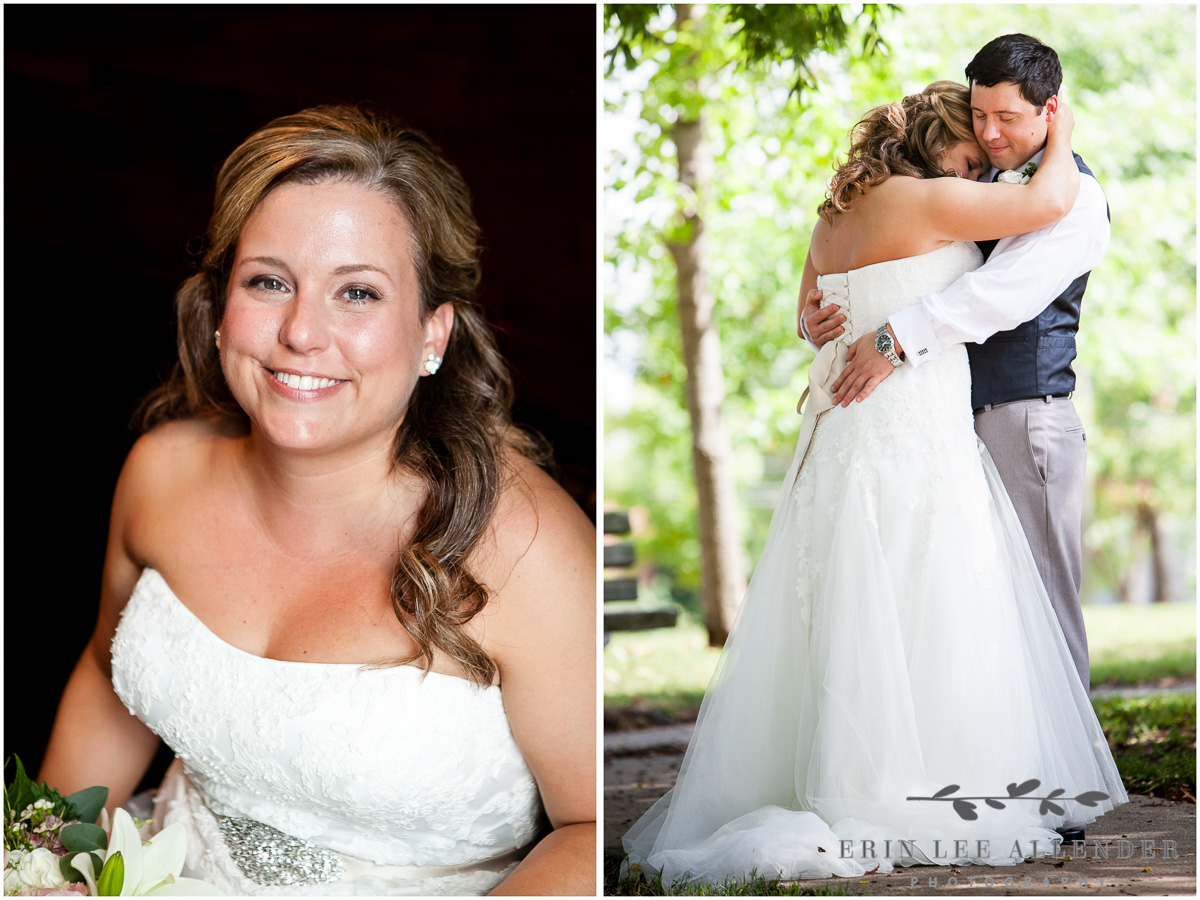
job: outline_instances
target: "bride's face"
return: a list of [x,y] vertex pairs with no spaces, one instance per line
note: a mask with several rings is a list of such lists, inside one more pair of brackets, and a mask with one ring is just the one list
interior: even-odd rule
[[962,141],[941,156],[939,162],[943,168],[953,171],[960,177],[975,181],[979,180],[990,167],[987,157],[981,147],[975,141]]
[[354,183],[334,182],[315,185],[285,184],[273,190],[252,213],[239,239],[220,331],[221,366],[234,396],[267,441],[288,449],[325,451],[356,445],[386,452],[423,369],[422,362],[429,353],[443,354],[452,321],[452,307],[445,305],[422,323],[409,226],[398,208],[382,194]]

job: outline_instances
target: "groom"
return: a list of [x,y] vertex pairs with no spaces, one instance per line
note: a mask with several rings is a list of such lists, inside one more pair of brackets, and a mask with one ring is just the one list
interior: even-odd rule
[[[1085,690],[1089,687],[1088,649],[1078,593],[1082,571],[1081,528],[1087,438],[1070,397],[1075,388],[1074,361],[1081,303],[1090,270],[1100,263],[1110,238],[1107,204],[1098,182],[1079,157],[1074,157],[1083,176],[1075,207],[1058,223],[1028,234],[979,244],[987,262],[982,267],[961,277],[942,293],[923,296],[919,303],[888,317],[901,365],[922,366],[956,343],[968,344],[976,431],[992,457],[1015,507]],[[983,47],[966,67],[976,137],[995,168],[986,178],[1041,162],[1049,121],[1057,112],[1062,73],[1056,52],[1030,35],[1012,34],[996,38]],[[802,312],[802,333],[818,347],[840,335],[836,305],[819,310],[811,292]],[[892,368],[879,364],[879,353],[859,353],[839,378],[835,403],[846,401],[855,373],[874,361],[885,378]]]

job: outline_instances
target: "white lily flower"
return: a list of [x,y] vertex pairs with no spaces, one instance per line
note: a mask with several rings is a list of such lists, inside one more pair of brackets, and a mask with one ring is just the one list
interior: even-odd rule
[[[107,849],[103,855],[106,864],[115,854],[120,853],[124,864],[124,876],[120,889],[120,896],[220,895],[221,891],[201,880],[180,877],[186,854],[186,835],[182,825],[176,823],[165,828],[144,845],[130,816],[125,810],[118,808],[112,816],[112,830]],[[83,874],[92,896],[97,896],[97,874],[93,872],[92,862],[88,854],[77,854],[71,864]]]
[[89,896],[99,896],[95,878],[91,856],[87,853],[77,853],[71,860],[71,866],[82,874],[88,886],[88,892]]

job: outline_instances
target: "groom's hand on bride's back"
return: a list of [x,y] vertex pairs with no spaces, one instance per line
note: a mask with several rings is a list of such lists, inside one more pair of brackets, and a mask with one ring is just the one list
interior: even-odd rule
[[808,293],[801,307],[801,324],[798,330],[799,337],[810,339],[819,349],[831,340],[838,338],[845,332],[842,326],[847,317],[839,314],[841,308],[835,303],[821,309],[819,305],[824,293],[817,289],[812,289]]
[[834,406],[848,407],[852,401],[863,402],[879,384],[894,371],[893,363],[876,349],[876,335],[872,333],[860,338],[849,346],[847,354],[847,365],[831,386]]

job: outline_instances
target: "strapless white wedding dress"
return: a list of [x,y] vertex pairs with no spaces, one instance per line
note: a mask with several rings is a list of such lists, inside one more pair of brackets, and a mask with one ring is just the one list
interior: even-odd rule
[[[967,354],[961,345],[923,366],[900,366],[865,401],[819,415],[810,445],[799,447],[742,609],[705,699],[676,785],[636,823],[624,839],[630,862],[663,876],[664,885],[688,878],[716,884],[752,876],[794,879],[890,872],[895,865],[978,863],[1009,866],[1025,856],[1051,854],[1055,827],[1083,825],[1128,799],[1004,488],[973,427]],[[933,252],[820,278],[817,286],[848,315],[846,344],[875,331],[886,316],[953,282],[982,261],[975,244],[953,243]]]
[[247,654],[217,637],[177,598],[158,571],[146,569],[123,613],[112,646],[113,685],[124,704],[178,755],[157,795],[154,828],[182,822],[189,838],[185,875],[206,880],[228,894],[429,895],[487,893],[513,869],[544,821],[537,786],[511,734],[498,686],[480,688],[461,678],[423,672],[412,665],[369,670],[356,665],[278,661]]

